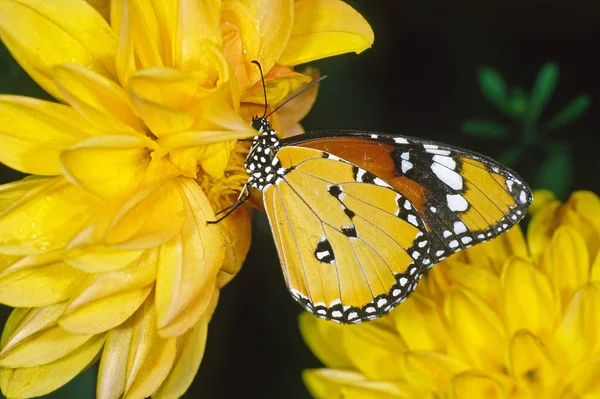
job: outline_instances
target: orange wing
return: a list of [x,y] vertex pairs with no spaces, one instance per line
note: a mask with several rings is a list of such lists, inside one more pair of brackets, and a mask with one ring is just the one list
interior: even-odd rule
[[414,289],[419,278],[431,263],[425,225],[411,201],[388,184],[353,164],[313,149],[287,146],[278,151],[276,155],[285,173],[272,185],[265,189],[263,194],[264,202],[278,250],[286,283],[294,298],[304,307],[318,316],[340,322],[355,323],[375,318],[387,312],[407,297]]
[[532,199],[531,191],[514,172],[491,159],[476,153],[441,144],[408,137],[358,132],[325,132],[305,134],[283,141],[283,145],[295,145],[333,154],[370,172],[388,184],[412,202],[425,223],[431,243],[432,259],[434,263],[459,250],[490,239],[507,230],[523,218]]

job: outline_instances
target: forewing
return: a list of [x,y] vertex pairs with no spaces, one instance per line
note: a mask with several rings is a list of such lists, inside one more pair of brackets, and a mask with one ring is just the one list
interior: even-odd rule
[[416,208],[427,229],[427,236],[431,244],[431,255],[434,263],[462,249],[490,239],[507,230],[523,218],[532,199],[531,191],[516,173],[488,157],[473,152],[442,144],[409,137],[359,132],[324,132],[301,135],[284,141],[283,145],[294,145],[326,152],[353,163],[377,176],[407,198]]

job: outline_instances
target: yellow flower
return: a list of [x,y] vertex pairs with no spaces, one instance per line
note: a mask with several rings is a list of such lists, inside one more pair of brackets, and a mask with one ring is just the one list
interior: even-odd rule
[[300,323],[303,336],[314,353],[328,368],[307,370],[303,377],[315,398],[373,398],[600,398],[600,257],[600,200],[593,192],[575,191],[564,205],[547,192],[538,191],[535,195],[534,212],[525,240],[519,226],[492,241],[463,251],[437,265],[423,278],[413,296],[383,319],[357,326],[344,326],[317,319],[307,314],[301,315]]
[[[23,398],[44,395],[69,381],[96,359],[100,359],[97,398],[181,397],[191,382],[202,360],[209,322],[222,287],[233,278],[241,266],[250,245],[249,211],[243,207],[219,224],[206,224],[215,219],[215,212],[233,203],[247,177],[242,166],[249,147],[236,141],[256,134],[249,124],[250,115],[262,109],[262,87],[254,58],[263,65],[270,104],[276,105],[312,78],[293,70],[295,65],[349,51],[360,52],[372,45],[373,35],[368,23],[355,11],[340,0],[177,0],[149,2],[138,0],[0,0],[0,38],[31,77],[61,103],[8,95],[0,96],[0,162],[32,176],[0,187],[0,302],[16,308],[7,322],[0,344],[0,386],[6,396]],[[279,126],[293,128],[313,103],[303,99],[284,115],[274,115]]]

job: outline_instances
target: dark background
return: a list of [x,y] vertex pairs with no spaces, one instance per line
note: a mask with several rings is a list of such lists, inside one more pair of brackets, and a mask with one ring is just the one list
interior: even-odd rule
[[[521,133],[518,126],[482,96],[477,77],[480,68],[487,65],[499,71],[509,87],[519,86],[529,91],[542,65],[551,61],[557,64],[561,75],[540,120],[550,117],[578,95],[585,94],[591,97],[591,107],[574,123],[550,134],[548,140],[570,148],[572,175],[565,183],[566,190],[587,189],[600,193],[600,158],[598,142],[598,110],[600,99],[600,60],[599,56],[600,4],[595,0],[565,1],[534,0],[508,1],[374,1],[349,1],[371,24],[375,33],[375,46],[360,55],[350,54],[312,63],[329,76],[321,85],[318,99],[312,112],[303,123],[307,130],[344,128],[399,133],[431,139],[472,149],[499,158],[505,150],[519,143]],[[254,239],[246,263],[239,274],[224,290],[210,327],[206,353],[196,380],[185,397],[224,398],[309,398],[299,376],[303,369],[320,365],[302,342],[297,326],[300,309],[287,293],[265,216],[257,212],[254,219]],[[0,92],[45,97],[3,48],[0,52]],[[461,122],[474,116],[514,126],[510,139],[493,140],[461,133]],[[548,156],[537,144],[526,148],[522,158],[512,167],[535,187],[536,174]],[[49,398],[93,398],[96,368],[92,368]],[[3,182],[17,179],[19,175],[4,168],[0,171]]]

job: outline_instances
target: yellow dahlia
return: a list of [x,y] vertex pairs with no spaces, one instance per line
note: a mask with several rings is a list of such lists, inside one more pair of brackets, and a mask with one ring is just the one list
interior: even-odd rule
[[[247,177],[242,167],[248,147],[236,140],[255,135],[248,122],[263,100],[258,70],[250,61],[259,60],[265,72],[270,104],[276,105],[312,78],[293,70],[298,64],[350,51],[359,52],[371,46],[373,35],[368,23],[355,11],[340,0],[179,0],[157,1],[127,0],[0,0],[0,38],[29,75],[59,102],[8,95],[0,95],[0,162],[32,176],[0,187],[0,302],[15,307],[4,329],[0,345],[0,386],[7,397],[24,398],[46,394],[66,383],[95,360],[100,359],[97,398],[176,398],[185,393],[202,360],[208,325],[222,287],[238,272],[250,244],[249,210],[242,208],[219,224],[206,224],[215,219],[215,212],[233,203]],[[274,115],[278,124],[292,128],[307,111],[312,101],[304,100],[288,107],[287,115]]]
[[532,209],[533,216],[525,239],[518,226],[494,240],[459,253],[437,265],[424,277],[411,298],[381,320],[355,326],[344,326],[320,320],[303,313],[300,320],[302,333],[310,348],[328,368],[305,370],[304,379],[314,397],[352,399],[431,398],[598,398],[600,394],[600,200],[593,192],[575,191],[564,205],[547,192],[537,191]]

